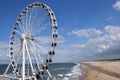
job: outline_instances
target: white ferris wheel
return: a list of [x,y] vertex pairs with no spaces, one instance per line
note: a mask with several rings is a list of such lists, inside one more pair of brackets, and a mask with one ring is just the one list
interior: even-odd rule
[[58,36],[58,31],[56,18],[52,9],[45,4],[43,3],[36,2],[29,5],[24,9],[23,10],[18,17],[15,23],[10,36],[9,49],[10,59],[10,63],[7,68],[4,74],[5,75],[7,75],[7,73],[11,65],[12,65],[14,76],[15,77],[19,80],[44,80],[44,73],[45,71],[48,75],[48,77],[52,79],[52,75],[50,73],[48,69],[48,64],[52,62],[52,58],[55,54],[55,48],[57,45],[56,40]]

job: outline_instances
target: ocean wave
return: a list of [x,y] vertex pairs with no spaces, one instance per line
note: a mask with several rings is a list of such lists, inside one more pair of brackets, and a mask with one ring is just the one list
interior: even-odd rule
[[53,70],[62,70],[66,68],[64,68],[56,68]]
[[71,71],[72,75],[72,78],[76,78],[81,76],[82,74],[82,72],[80,68],[80,64],[77,64],[77,65],[73,67]]
[[75,65],[72,69],[71,67],[71,71],[66,74],[57,74],[57,76],[61,77],[61,80],[77,80],[77,78],[80,78],[82,74],[82,72],[80,68],[80,64]]
[[67,77],[65,77],[61,80],[69,80],[69,78]]
[[64,76],[63,74],[57,74],[57,76],[61,77],[65,77]]

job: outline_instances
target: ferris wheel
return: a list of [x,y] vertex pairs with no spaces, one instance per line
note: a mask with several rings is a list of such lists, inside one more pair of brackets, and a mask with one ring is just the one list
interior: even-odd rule
[[43,76],[45,71],[47,73],[49,78],[52,78],[52,76],[49,71],[48,68],[49,68],[47,64],[52,63],[52,58],[55,54],[55,48],[57,45],[56,40],[58,36],[58,31],[56,18],[52,9],[45,4],[37,2],[29,5],[24,9],[23,10],[18,17],[15,23],[10,36],[9,48],[10,60],[10,64],[7,69],[5,73],[7,73],[7,72],[10,67],[11,64],[13,68],[13,72],[15,76],[19,76],[22,80],[30,79],[29,80],[42,80],[44,79]]

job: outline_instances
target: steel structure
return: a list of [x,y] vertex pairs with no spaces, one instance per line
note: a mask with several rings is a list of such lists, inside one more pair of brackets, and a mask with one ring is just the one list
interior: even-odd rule
[[[24,9],[23,10],[18,17],[14,25],[10,36],[9,49],[10,58],[10,62],[3,76],[1,77],[5,77],[17,80],[46,80],[46,75],[48,78],[48,80],[53,80],[53,78],[48,69],[49,68],[47,64],[52,63],[52,58],[55,54],[55,48],[57,45],[56,40],[58,36],[58,31],[56,18],[51,8],[45,4],[43,3],[37,2],[29,5]],[[8,72],[10,68],[11,65],[13,69],[13,74],[9,74]],[[47,73],[47,75],[45,74],[44,76],[44,73]]]

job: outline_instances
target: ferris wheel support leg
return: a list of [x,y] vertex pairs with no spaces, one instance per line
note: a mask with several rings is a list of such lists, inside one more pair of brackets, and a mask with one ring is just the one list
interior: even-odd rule
[[7,67],[7,68],[4,73],[4,75],[7,73],[9,68],[10,68],[11,62],[10,62],[8,66]]
[[[39,62],[38,57],[37,59],[37,54],[34,54],[37,64],[39,70],[40,69]],[[34,47],[33,48],[35,49],[34,43],[31,41],[31,42]],[[33,50],[33,52],[34,52],[34,51]],[[36,52],[35,51],[35,53],[36,53]]]
[[52,78],[52,76],[48,70],[47,71],[47,72],[50,78]]
[[25,80],[25,40],[23,40],[23,51],[22,60],[23,58],[22,63],[22,80]]
[[[25,42],[26,49],[27,51],[28,57],[30,64],[32,72],[33,74],[34,72],[34,71],[31,59],[28,47],[27,43]],[[26,40],[25,39],[25,41],[26,41]]]

